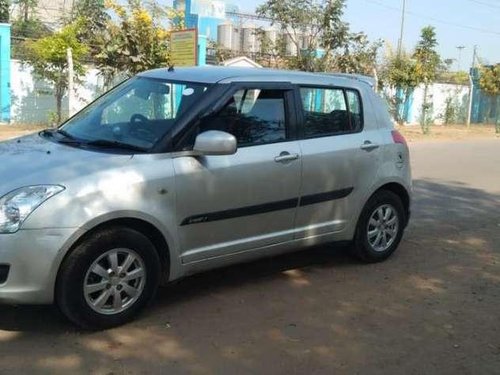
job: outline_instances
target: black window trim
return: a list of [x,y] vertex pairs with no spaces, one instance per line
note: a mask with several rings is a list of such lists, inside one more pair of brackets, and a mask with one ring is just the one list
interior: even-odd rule
[[[298,120],[297,123],[297,129],[298,139],[303,140],[338,136],[361,133],[364,129],[364,109],[362,96],[359,90],[355,88],[332,85],[299,84],[298,83],[297,88],[296,104]],[[354,131],[347,131],[327,133],[317,135],[305,136],[304,132],[305,116],[305,110],[303,104],[302,96],[300,90],[302,88],[320,89],[329,90],[342,90],[346,106],[347,113],[348,113],[349,124],[352,128],[351,114],[348,100],[347,99],[347,91],[355,92],[358,97],[360,105],[360,117],[361,125],[359,129]]]
[[213,100],[211,97],[220,95],[223,91],[223,87],[217,84],[201,82],[159,78],[153,77],[147,77],[148,79],[152,79],[167,82],[194,84],[203,84],[207,86],[207,90],[199,102],[193,107],[193,111],[188,111],[182,114],[171,130],[167,132],[162,138],[158,140],[154,147],[150,151],[151,154],[162,154],[174,152],[174,140],[180,134],[187,124],[191,123],[198,113],[205,111],[207,107]]
[[284,98],[285,110],[285,139],[272,142],[260,143],[256,144],[238,145],[238,149],[242,148],[263,146],[272,144],[288,142],[298,139],[297,129],[298,122],[296,107],[296,102],[294,96],[294,92],[296,92],[296,86],[290,82],[271,82],[267,81],[263,82],[255,81],[246,82],[246,81],[228,83],[229,87],[222,96],[214,100],[212,105],[209,110],[205,111],[193,121],[185,126],[182,137],[179,138],[172,148],[174,152],[185,151],[185,142],[189,139],[191,134],[196,128],[205,116],[215,114],[222,110],[227,103],[235,93],[241,90],[250,90],[254,89],[265,90],[281,90],[285,92]]
[[348,95],[347,95],[349,91],[355,93],[358,99],[360,112],[360,122],[361,122],[359,131],[355,131],[351,133],[358,133],[363,131],[364,129],[364,110],[362,96],[359,90],[352,88],[344,88],[344,93],[346,101],[349,117],[351,128],[353,127],[352,120],[352,113],[350,109],[350,103],[349,105]]

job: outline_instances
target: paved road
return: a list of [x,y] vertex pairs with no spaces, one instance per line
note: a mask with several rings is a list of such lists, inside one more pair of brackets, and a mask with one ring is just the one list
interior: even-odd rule
[[61,372],[115,374],[141,373],[250,374],[328,374],[336,373],[385,374],[487,374],[500,373],[500,140],[451,143],[424,143],[412,145],[416,197],[413,219],[400,250],[384,264],[361,265],[337,249],[325,247],[191,277],[172,287],[162,289],[155,305],[137,321],[126,326],[104,332],[92,333],[77,332],[50,307],[0,307],[0,372],[24,373],[36,370],[43,373]]

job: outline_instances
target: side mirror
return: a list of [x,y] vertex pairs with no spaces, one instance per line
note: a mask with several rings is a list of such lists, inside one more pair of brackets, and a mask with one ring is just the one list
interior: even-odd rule
[[197,136],[195,142],[193,149],[194,152],[204,155],[230,155],[236,153],[237,147],[237,142],[236,138],[232,135],[226,132],[215,130],[210,130],[202,133]]

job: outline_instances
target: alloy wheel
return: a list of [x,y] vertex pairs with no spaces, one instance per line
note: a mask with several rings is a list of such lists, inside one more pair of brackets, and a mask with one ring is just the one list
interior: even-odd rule
[[130,249],[121,248],[107,251],[91,264],[86,274],[84,281],[83,289],[86,302],[96,312],[107,315],[117,314],[124,311],[135,303],[140,297],[143,291],[146,278],[146,270],[142,258],[134,251]]
[[383,252],[389,249],[396,239],[399,231],[399,218],[396,210],[391,204],[384,204],[375,209],[369,219],[367,227],[367,237],[370,245],[376,252]]

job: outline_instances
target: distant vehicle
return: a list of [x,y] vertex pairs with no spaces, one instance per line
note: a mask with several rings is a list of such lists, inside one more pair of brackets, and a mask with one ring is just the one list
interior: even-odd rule
[[404,138],[394,129],[383,102],[366,82],[352,77],[271,70],[208,67],[148,71],[124,82],[88,106],[61,126],[0,144],[0,302],[40,304],[55,303],[71,321],[84,328],[106,328],[127,322],[151,301],[159,284],[208,269],[283,253],[313,245],[349,240],[356,255],[369,263],[384,260],[397,249],[410,216],[411,180],[408,149]]

